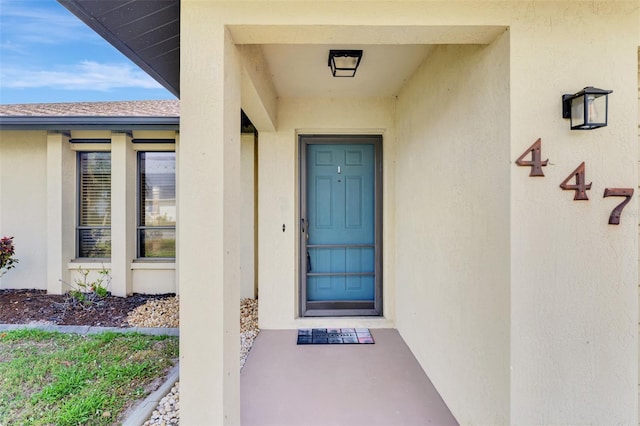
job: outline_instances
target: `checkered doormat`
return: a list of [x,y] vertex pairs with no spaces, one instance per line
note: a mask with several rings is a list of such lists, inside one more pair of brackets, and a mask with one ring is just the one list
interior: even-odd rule
[[373,344],[375,343],[370,331],[368,328],[316,328],[312,329],[298,329],[297,345],[318,344]]

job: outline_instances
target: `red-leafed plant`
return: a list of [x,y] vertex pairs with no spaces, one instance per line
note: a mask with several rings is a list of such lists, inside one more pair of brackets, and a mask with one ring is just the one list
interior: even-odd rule
[[15,254],[15,250],[13,242],[13,237],[4,237],[0,239],[0,278],[10,269],[14,268],[18,262],[18,259],[14,258]]

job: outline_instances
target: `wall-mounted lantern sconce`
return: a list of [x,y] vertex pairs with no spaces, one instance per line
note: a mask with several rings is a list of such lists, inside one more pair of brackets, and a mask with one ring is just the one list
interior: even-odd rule
[[600,89],[589,86],[574,94],[566,94],[562,96],[563,108],[563,118],[570,118],[570,124],[571,130],[589,130],[607,126],[608,104],[608,95],[614,91]]
[[362,57],[363,51],[361,50],[330,50],[328,60],[328,65],[331,69],[332,75],[335,77],[354,77]]

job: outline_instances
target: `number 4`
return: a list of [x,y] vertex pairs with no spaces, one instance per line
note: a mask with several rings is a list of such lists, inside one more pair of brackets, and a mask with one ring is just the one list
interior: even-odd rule
[[619,225],[622,211],[629,202],[634,192],[634,188],[605,188],[604,195],[603,197],[615,196],[616,197],[625,197],[625,200],[620,203],[613,209],[610,215],[608,223],[614,225]]
[[[544,176],[542,168],[543,166],[547,166],[548,160],[541,161],[541,140],[542,139],[538,138],[531,147],[530,147],[514,162],[519,166],[531,166],[530,176]],[[531,161],[524,160],[524,158],[531,153]]]
[[[588,200],[588,195],[587,197],[586,191],[591,189],[592,183],[585,184],[586,179],[585,176],[585,164],[583,161],[560,185],[561,188],[565,190],[575,190],[574,200]],[[571,179],[575,178],[575,184],[572,185],[568,184],[569,179],[570,181]]]

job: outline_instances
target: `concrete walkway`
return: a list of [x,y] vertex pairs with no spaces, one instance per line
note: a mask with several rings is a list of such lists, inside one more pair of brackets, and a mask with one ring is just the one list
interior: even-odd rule
[[393,329],[371,329],[376,344],[346,345],[296,345],[297,330],[262,330],[255,341],[241,374],[241,422],[243,426],[265,425],[282,426],[319,426],[342,425],[346,426],[401,425],[457,425],[457,422],[397,331]]

